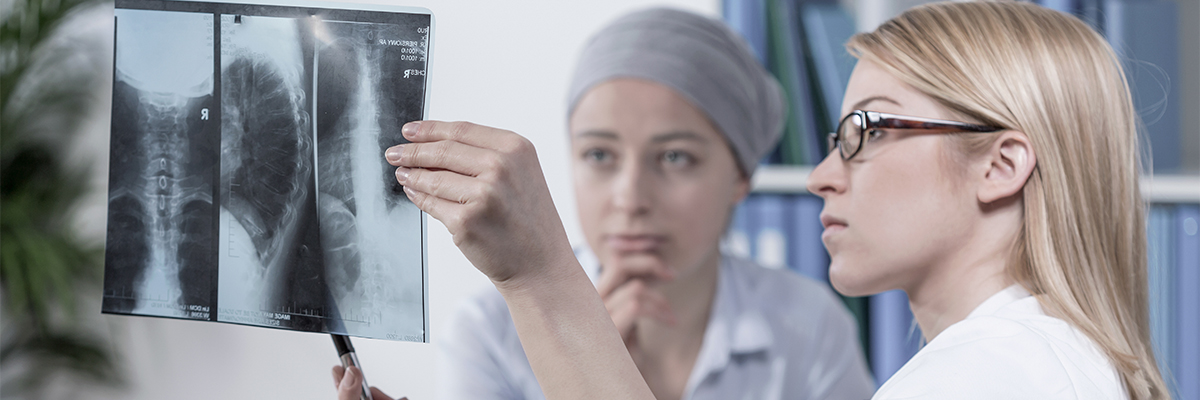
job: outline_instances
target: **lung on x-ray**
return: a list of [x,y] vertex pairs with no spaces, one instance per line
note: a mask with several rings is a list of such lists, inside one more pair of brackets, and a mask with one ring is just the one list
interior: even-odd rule
[[403,124],[427,116],[427,71],[432,15],[425,9],[337,4],[339,8],[218,3],[163,0],[117,0],[108,213],[103,312],[220,322],[428,343],[427,273],[424,214],[408,200],[382,155],[386,148],[405,142],[399,131]]

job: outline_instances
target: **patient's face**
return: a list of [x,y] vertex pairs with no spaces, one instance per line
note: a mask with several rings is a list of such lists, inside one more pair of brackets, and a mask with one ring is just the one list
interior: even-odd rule
[[[882,130],[876,135],[868,136],[860,152],[849,161],[843,161],[835,150],[812,171],[807,189],[825,199],[821,222],[826,226],[822,239],[831,256],[830,277],[832,285],[841,293],[854,296],[871,294],[893,289],[907,289],[930,276],[940,267],[955,262],[955,253],[965,247],[969,227],[976,222],[978,205],[974,196],[962,187],[963,179],[950,168],[957,168],[946,154],[945,134],[931,134],[897,130]],[[934,100],[904,83],[873,63],[860,60],[851,76],[842,107],[843,116],[857,109],[920,117],[955,120],[955,116]]]
[[732,208],[746,194],[748,183],[741,176],[733,155],[725,140],[703,113],[671,89],[658,84],[636,79],[617,79],[595,86],[580,100],[570,119],[571,142],[575,190],[580,219],[589,244],[605,267],[631,263],[647,263],[666,266],[675,271],[678,279],[717,255],[718,243]]

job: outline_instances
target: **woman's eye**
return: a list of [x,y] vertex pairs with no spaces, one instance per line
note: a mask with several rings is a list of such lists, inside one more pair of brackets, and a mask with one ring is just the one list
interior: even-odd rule
[[586,162],[593,163],[604,163],[609,161],[613,157],[610,153],[604,150],[598,149],[589,149],[584,152],[583,157]]
[[880,137],[884,136],[884,131],[878,129],[874,129],[869,131],[868,132],[868,141],[872,141],[875,140]]
[[663,162],[670,165],[691,165],[694,161],[694,157],[686,152],[675,150],[670,150],[663,153],[662,158]]

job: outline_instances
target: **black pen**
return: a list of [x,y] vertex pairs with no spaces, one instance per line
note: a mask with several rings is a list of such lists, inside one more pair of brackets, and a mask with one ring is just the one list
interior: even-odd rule
[[[361,374],[362,368],[358,360],[354,349],[349,337],[345,335],[335,334],[331,334],[334,343],[337,350],[340,361],[345,371],[349,371],[350,366],[358,366]],[[362,373],[363,377],[362,380],[360,400],[373,400],[369,387],[365,379],[365,373]]]

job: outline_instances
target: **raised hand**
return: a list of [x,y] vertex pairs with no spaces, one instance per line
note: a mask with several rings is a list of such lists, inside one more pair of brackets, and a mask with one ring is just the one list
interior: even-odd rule
[[574,260],[562,223],[554,206],[533,146],[527,139],[512,132],[463,122],[422,121],[406,124],[401,131],[411,143],[394,146],[386,151],[387,162],[397,167],[396,176],[410,199],[421,209],[444,224],[453,236],[454,242],[474,265],[499,286],[508,285],[523,277],[542,277],[541,271],[529,271],[544,265],[564,265]]

